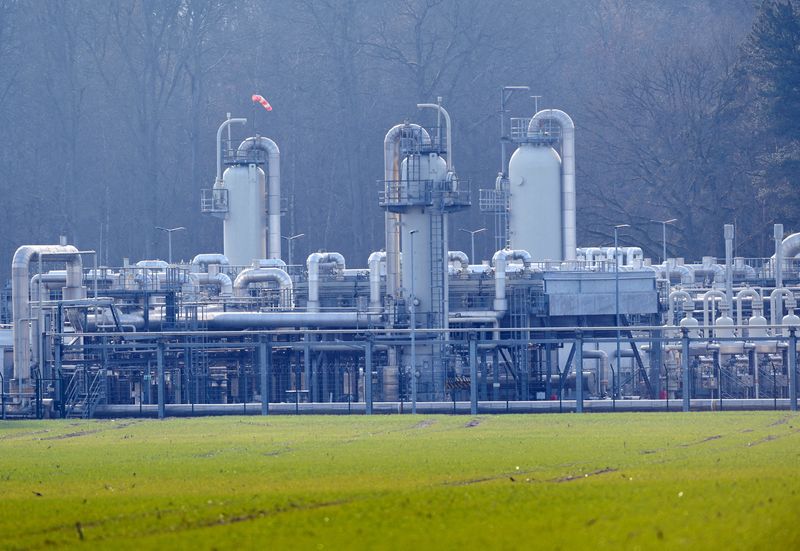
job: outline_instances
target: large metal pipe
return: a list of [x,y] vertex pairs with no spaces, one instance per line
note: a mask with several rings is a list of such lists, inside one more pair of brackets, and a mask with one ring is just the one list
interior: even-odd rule
[[254,283],[274,281],[279,285],[280,293],[280,307],[289,309],[293,308],[293,281],[287,272],[277,268],[249,268],[242,271],[236,278],[233,285],[234,295],[238,297],[242,297],[247,296],[249,286]]
[[720,299],[720,311],[727,310],[728,305],[726,294],[719,290],[715,289],[710,289],[703,296],[703,317],[704,333],[706,338],[710,338],[712,330],[710,327],[714,320],[713,311],[714,309],[713,304],[716,299]]
[[[396,298],[400,295],[400,252],[401,218],[399,213],[394,213],[387,210],[385,217],[386,265],[386,293]],[[416,124],[397,124],[389,130],[384,139],[384,182],[397,181],[401,180],[401,153],[400,142],[404,130],[412,130],[418,135],[423,144],[430,144],[430,137],[426,130]]]
[[189,282],[196,291],[194,292],[199,292],[199,287],[205,285],[212,285],[218,287],[220,291],[220,295],[224,297],[229,297],[233,295],[233,285],[231,279],[227,274],[220,272],[215,274],[211,274],[207,272],[193,272],[188,275]]
[[[602,395],[606,392],[608,383],[605,373],[605,369],[609,364],[609,356],[604,350],[598,349],[585,349],[584,347],[582,357],[583,361],[590,359],[599,360],[597,372],[596,376],[598,388],[598,394]],[[583,370],[583,366],[581,366],[581,371]]]
[[527,269],[531,263],[531,256],[526,250],[520,250],[504,249],[498,251],[493,255],[492,262],[495,268],[495,297],[493,305],[494,310],[500,312],[505,312],[508,308],[508,303],[506,297],[506,265],[508,260],[521,260]]
[[308,291],[307,312],[318,312],[320,307],[319,298],[319,265],[325,263],[332,263],[336,265],[336,269],[343,272],[346,268],[344,256],[337,252],[317,252],[310,254],[307,258],[308,284]]
[[453,158],[452,145],[451,124],[451,120],[449,114],[444,107],[438,104],[422,103],[417,105],[418,109],[427,108],[437,109],[445,119],[446,129],[446,150],[447,154],[446,159],[448,173],[453,173]]
[[760,294],[752,288],[744,288],[738,292],[735,298],[736,304],[736,324],[740,326],[743,325],[743,308],[742,303],[746,298],[750,298],[751,302],[751,306],[755,316],[755,311],[759,312],[763,311],[763,300]]
[[775,288],[781,288],[783,285],[783,260],[784,256],[783,243],[783,239],[784,229],[783,224],[774,224],[775,253],[774,258]]
[[14,344],[14,377],[23,380],[30,380],[31,366],[31,358],[30,354],[31,338],[29,326],[22,327],[23,320],[30,318],[29,304],[29,272],[31,263],[35,260],[60,261],[66,262],[66,285],[64,295],[65,299],[84,298],[85,290],[82,286],[82,259],[77,249],[70,245],[26,245],[19,247],[16,251],[12,261],[12,309]]
[[225,128],[234,123],[246,124],[247,118],[229,118],[220,125],[217,131],[217,160],[216,169],[217,167],[216,181],[215,185],[217,186],[221,185],[222,181],[222,134]]
[[548,109],[537,112],[531,119],[528,128],[528,132],[533,134],[544,121],[551,121],[557,123],[561,129],[562,157],[562,214],[563,260],[574,260],[576,252],[576,201],[575,178],[575,148],[574,139],[575,131],[574,122],[565,112],[555,109]]
[[459,251],[448,251],[448,263],[457,262],[460,264],[459,271],[466,270],[469,265],[469,259],[465,252]]
[[194,273],[208,272],[208,266],[213,264],[221,267],[228,267],[230,264],[229,260],[224,254],[218,253],[203,253],[195,256],[191,262],[192,269],[190,270]]
[[368,313],[350,312],[222,312],[216,313],[212,312],[206,315],[209,330],[240,330],[279,327],[372,327],[379,321],[378,317]]
[[281,194],[280,171],[280,151],[276,143],[268,138],[259,136],[245,139],[238,148],[238,153],[244,153],[253,149],[264,151],[268,154],[268,186],[267,197],[268,219],[268,257],[281,259],[281,211],[280,198]]
[[734,225],[730,224],[724,224],[725,254],[726,259],[725,268],[726,301],[727,301],[728,312],[732,312],[733,308],[733,251],[734,229]]
[[382,250],[371,253],[368,259],[370,290],[369,311],[375,313],[380,313],[382,309],[383,304],[380,291],[381,274],[380,273],[380,264],[386,262],[386,253]]
[[[778,325],[783,315],[783,311],[782,298],[786,297],[789,301],[793,301],[794,297],[792,291],[786,288],[775,288],[770,295],[770,324],[774,326]],[[773,328],[773,334],[777,334],[777,330]]]

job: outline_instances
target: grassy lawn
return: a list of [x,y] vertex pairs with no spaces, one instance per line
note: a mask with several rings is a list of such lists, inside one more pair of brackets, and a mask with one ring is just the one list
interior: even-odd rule
[[207,548],[336,549],[349,548],[656,549],[800,549],[800,416],[782,412],[718,412],[710,413],[481,416],[224,417],[195,419],[88,421],[37,421],[0,423],[0,549],[70,546],[113,548]]

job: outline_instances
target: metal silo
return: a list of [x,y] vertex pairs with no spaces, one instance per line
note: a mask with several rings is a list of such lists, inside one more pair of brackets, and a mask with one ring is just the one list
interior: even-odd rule
[[522,143],[512,156],[509,165],[509,238],[511,249],[527,250],[535,260],[562,260],[563,245],[562,226],[563,218],[561,180],[561,159],[557,152],[547,144]]
[[225,171],[223,177],[224,187],[227,191],[228,210],[224,220],[224,253],[232,265],[248,265],[255,259],[266,258],[266,232],[265,173],[256,163],[232,165]]

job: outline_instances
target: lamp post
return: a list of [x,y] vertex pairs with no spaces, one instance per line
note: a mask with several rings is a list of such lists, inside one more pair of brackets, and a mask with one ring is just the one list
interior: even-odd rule
[[[614,252],[615,258],[614,262],[615,270],[615,314],[616,336],[616,352],[617,370],[619,373],[620,359],[620,341],[621,337],[620,330],[620,315],[619,292],[619,263],[618,230],[622,228],[627,228],[631,226],[627,224],[614,225]],[[617,393],[616,383],[618,378],[615,376],[612,382],[612,393],[615,397]]]
[[412,230],[409,232],[410,238],[410,270],[411,274],[410,281],[410,300],[411,326],[410,330],[411,348],[411,379],[412,401],[412,414],[417,414],[417,377],[416,354],[415,338],[416,316],[416,305],[414,267],[414,236],[419,230]]
[[488,229],[484,227],[479,229],[474,230],[470,230],[462,228],[458,229],[461,231],[470,234],[471,244],[471,252],[470,259],[474,265],[478,263],[475,257],[475,244],[474,237],[475,239],[475,234],[480,233]]
[[179,231],[186,230],[186,228],[182,227],[168,228],[156,226],[156,229],[162,231],[166,232],[168,236],[168,262],[171,266],[172,262],[172,233]]
[[677,221],[677,218],[673,218],[668,220],[650,220],[654,223],[658,223],[662,225],[662,262],[666,262],[666,225],[671,224]]
[[282,238],[287,240],[288,248],[288,265],[290,266],[292,265],[293,247],[293,240],[304,237],[306,234],[302,233],[294,235],[290,236],[282,236]]

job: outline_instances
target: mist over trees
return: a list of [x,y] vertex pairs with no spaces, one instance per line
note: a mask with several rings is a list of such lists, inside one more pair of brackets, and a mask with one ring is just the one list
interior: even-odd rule
[[[661,226],[651,220],[679,219],[669,231],[669,253],[678,256],[722,255],[722,223],[736,222],[737,256],[769,256],[771,224],[782,221],[788,231],[800,229],[797,184],[800,155],[800,2],[793,0],[576,0],[564,1],[495,0],[103,0],[0,0],[0,161],[3,204],[0,277],[7,277],[12,253],[20,244],[53,243],[63,234],[80,248],[98,250],[102,264],[119,265],[123,258],[166,258],[166,235],[155,226],[186,226],[173,239],[175,259],[222,250],[221,221],[199,214],[200,189],[212,186],[215,168],[215,131],[227,112],[250,119],[242,136],[256,132],[274,139],[282,151],[283,195],[291,205],[283,220],[283,235],[307,234],[295,242],[295,262],[317,248],[342,252],[353,266],[365,265],[369,252],[384,247],[376,180],[382,177],[382,140],[387,129],[404,120],[432,123],[414,105],[441,97],[453,118],[454,156],[460,178],[471,180],[474,208],[451,221],[451,248],[469,250],[468,236],[457,229],[492,225],[477,209],[477,189],[492,187],[499,168],[499,96],[502,85],[529,85],[541,108],[563,108],[576,122],[578,245],[608,245],[614,224],[631,224],[622,235],[625,244],[641,245],[649,256],[660,257]],[[535,101],[518,93],[507,106],[513,116],[531,116]],[[492,256],[493,240],[488,231],[475,237],[482,258]],[[253,93],[264,94],[275,108],[268,114],[249,100]]]

